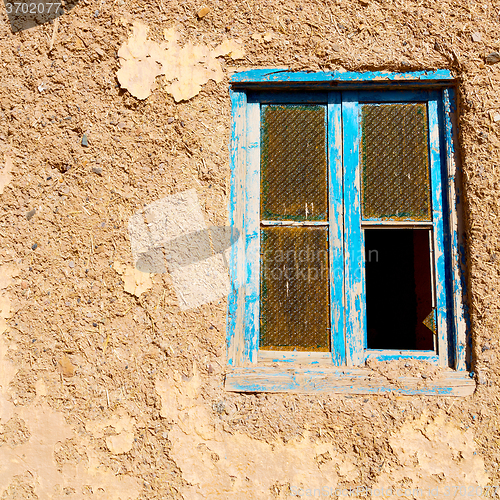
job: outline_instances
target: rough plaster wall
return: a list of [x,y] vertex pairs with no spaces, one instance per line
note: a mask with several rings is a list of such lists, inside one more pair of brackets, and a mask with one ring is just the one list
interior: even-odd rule
[[[11,402],[12,394],[8,387],[16,375],[17,369],[6,357],[5,343],[3,338],[0,345],[0,441],[1,445],[0,472],[0,498],[10,498],[4,494],[14,479],[27,473],[35,495],[40,499],[63,498],[73,495],[76,499],[90,493],[95,498],[109,499],[136,498],[140,490],[137,479],[127,477],[116,478],[115,474],[100,465],[98,454],[91,449],[84,451],[89,440],[81,435],[79,439],[82,451],[75,464],[61,462],[56,460],[57,451],[61,449],[75,438],[73,427],[67,424],[63,413],[54,411],[45,401],[47,396],[47,387],[42,377],[35,384],[35,397],[29,406],[18,406],[15,399]],[[115,420],[101,421],[94,425],[86,424],[93,435],[98,436],[96,429],[100,426],[113,426],[118,433],[107,438],[108,449],[113,453],[123,453],[123,437],[125,433],[129,441],[133,440],[130,418],[124,426],[115,416]],[[3,293],[15,273],[14,268],[6,266],[1,270],[0,286]],[[0,313],[3,321],[10,316],[9,308],[4,306]],[[2,305],[9,302],[7,295],[2,295]]]
[[[82,0],[58,22],[12,34],[3,9],[0,27],[0,268],[2,331],[0,374],[0,498],[276,498],[321,486],[350,488],[405,485],[422,486],[499,485],[498,294],[499,85],[500,64],[485,62],[485,56],[498,50],[499,9],[495,3],[462,1],[422,2],[384,0],[279,2],[260,0],[206,3],[210,13],[198,16],[201,4],[166,0],[150,3],[126,0],[116,2]],[[195,189],[208,225],[223,227],[227,219],[229,118],[228,73],[245,65],[317,70],[411,70],[449,68],[459,77],[460,129],[463,162],[474,366],[479,386],[474,396],[465,399],[386,396],[361,397],[230,394],[223,390],[225,302],[224,298],[181,311],[171,275],[157,272],[143,279],[136,272],[127,229],[130,219],[145,206],[171,195]],[[190,44],[213,50],[225,40],[237,40],[246,59],[219,58],[223,81],[207,81],[196,96],[177,104],[168,92],[169,81],[160,75],[150,96],[140,101],[119,87],[117,50],[131,38],[127,19],[149,26],[149,39],[161,43],[166,30],[176,30],[179,48]],[[81,146],[84,133],[89,147]]]
[[185,499],[254,498],[267,498],[272,490],[278,492],[283,488],[286,494],[288,483],[301,487],[305,484],[312,488],[337,487],[339,479],[355,481],[358,474],[350,456],[338,453],[332,443],[315,443],[308,430],[285,444],[279,439],[264,441],[253,438],[241,432],[227,433],[215,419],[201,396],[201,380],[195,367],[193,378],[183,383],[180,376],[156,381],[156,389],[161,398],[161,416],[171,421],[173,425],[168,435],[172,445],[171,456],[183,472],[183,477],[190,484],[181,489]]
[[[457,498],[481,498],[484,494],[482,487],[489,484],[490,477],[485,473],[484,460],[477,454],[474,439],[474,431],[470,428],[465,430],[451,423],[444,412],[438,412],[435,417],[430,419],[425,411],[419,419],[405,422],[401,428],[390,437],[389,443],[399,462],[397,467],[383,469],[373,488],[383,490],[400,486],[416,495],[414,490],[418,488],[422,491],[420,498],[431,498],[436,496],[434,492],[441,492],[441,497],[450,496]],[[460,487],[456,491],[453,487]]]

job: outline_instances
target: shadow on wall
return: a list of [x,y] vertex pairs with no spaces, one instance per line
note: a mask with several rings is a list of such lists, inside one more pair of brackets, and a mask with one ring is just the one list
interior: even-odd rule
[[58,1],[46,0],[4,0],[4,4],[10,24],[12,33],[25,30],[50,22],[68,12],[75,7],[79,0],[73,0],[70,2],[63,0]]
[[239,231],[228,226],[216,227],[214,226],[209,229],[195,231],[178,237],[164,244],[162,248],[153,248],[139,255],[136,263],[136,267],[139,271],[149,273],[159,273],[166,272],[163,259],[167,260],[167,263],[174,264],[179,267],[183,267],[208,258],[216,254],[221,254],[224,260],[225,267],[228,267],[224,252],[228,249],[236,242],[239,237]]

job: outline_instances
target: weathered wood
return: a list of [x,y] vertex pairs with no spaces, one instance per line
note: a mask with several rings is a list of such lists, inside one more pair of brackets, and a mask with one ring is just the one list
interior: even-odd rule
[[401,82],[422,83],[429,87],[432,83],[441,84],[449,83],[453,81],[453,77],[449,70],[426,71],[402,73],[382,72],[365,72],[361,73],[351,72],[291,72],[274,68],[270,69],[255,69],[246,71],[238,72],[232,75],[231,79],[231,83],[235,84],[240,83],[279,83],[284,84],[317,83],[326,83],[330,84],[341,83],[368,83],[366,82],[377,83],[386,82],[393,85]]
[[424,90],[410,90],[406,89],[394,90],[386,90],[382,92],[379,90],[358,90],[358,97],[359,101],[364,103],[367,102],[382,103],[386,102],[403,104],[411,102],[421,102],[426,101],[429,99],[439,99],[441,95],[441,90],[428,90],[427,88]]
[[274,367],[257,367],[255,368],[241,368],[229,369],[226,375],[225,386],[227,391],[244,392],[273,392],[318,393],[377,394],[391,392],[407,395],[469,396],[475,391],[475,383],[467,372],[459,371],[445,370],[433,379],[425,379],[418,377],[402,376],[393,381],[379,374],[368,368],[336,368],[326,369],[322,367],[296,367],[292,368]]
[[428,103],[428,124],[429,130],[430,168],[434,243],[435,294],[437,319],[438,352],[441,366],[449,366],[448,338],[449,334],[448,319],[447,294],[452,291],[447,290],[446,265],[444,242],[443,195],[442,175],[443,167],[441,159],[440,134],[438,111],[438,101],[431,99]]
[[328,102],[328,152],[329,174],[329,242],[330,264],[330,314],[332,359],[334,364],[340,366],[346,364],[346,355],[344,301],[345,294],[344,283],[344,221],[343,184],[344,176],[342,142],[342,113],[341,94],[337,92],[330,92]]
[[329,222],[325,221],[280,221],[278,220],[274,221],[264,220],[259,223],[263,226],[320,226],[327,226]]
[[286,351],[271,351],[259,350],[258,357],[258,363],[271,363],[282,362],[304,364],[326,364],[331,366],[332,362],[332,357],[330,352],[308,352]]
[[296,92],[287,90],[286,92],[281,91],[267,92],[250,92],[247,94],[249,103],[257,102],[261,104],[326,104],[328,100],[328,92],[314,91],[316,92]]
[[432,228],[432,222],[420,221],[382,220],[376,220],[364,219],[362,222],[362,226],[380,226],[380,228],[387,227],[387,228],[394,227],[407,228],[419,227],[423,227]]
[[452,292],[453,300],[454,365],[457,370],[466,370],[467,315],[465,308],[466,287],[465,272],[461,262],[460,242],[463,230],[460,226],[461,207],[459,170],[457,168],[457,153],[455,149],[455,143],[457,139],[457,133],[455,125],[455,93],[453,89],[443,89],[443,98],[446,152],[446,161],[448,181],[448,192],[450,237],[449,244],[451,255]]
[[245,245],[246,267],[245,322],[245,362],[256,363],[259,338],[260,322],[259,318],[260,304],[260,103],[247,103],[246,138],[247,143],[246,166],[245,197]]
[[243,365],[245,349],[244,342],[245,300],[245,248],[244,225],[246,151],[246,93],[231,91],[232,116],[230,154],[231,174],[230,183],[229,217],[231,229],[231,243],[229,269],[230,279],[230,291],[228,299],[227,358],[229,366]]
[[387,361],[403,359],[414,359],[428,362],[429,364],[439,365],[439,358],[435,351],[427,350],[418,351],[414,350],[400,350],[366,349],[365,354],[367,360]]
[[343,92],[342,98],[343,148],[344,170],[343,188],[344,210],[345,303],[345,322],[346,360],[348,365],[358,365],[364,361],[364,350],[366,346],[365,304],[366,302],[364,272],[364,240],[361,228],[360,195],[360,146],[359,107],[358,92]]

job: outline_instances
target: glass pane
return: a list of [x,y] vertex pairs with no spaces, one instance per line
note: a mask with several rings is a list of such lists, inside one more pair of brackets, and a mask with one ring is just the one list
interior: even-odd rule
[[329,327],[328,255],[327,250],[327,228],[295,227],[269,227],[261,230],[262,241],[260,347],[268,350],[329,351],[330,342]]
[[309,105],[273,105],[262,107],[261,182],[261,219],[266,220],[327,220],[327,171],[325,106]]
[[428,141],[428,128],[426,103],[412,103],[408,104],[362,104],[362,218],[417,220],[431,221],[431,208]]

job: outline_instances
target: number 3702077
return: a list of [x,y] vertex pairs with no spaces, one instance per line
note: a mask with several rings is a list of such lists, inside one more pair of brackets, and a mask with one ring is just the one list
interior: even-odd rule
[[39,14],[44,15],[57,13],[61,3],[41,2],[10,2],[5,4],[6,8],[7,14],[13,15],[32,14]]

